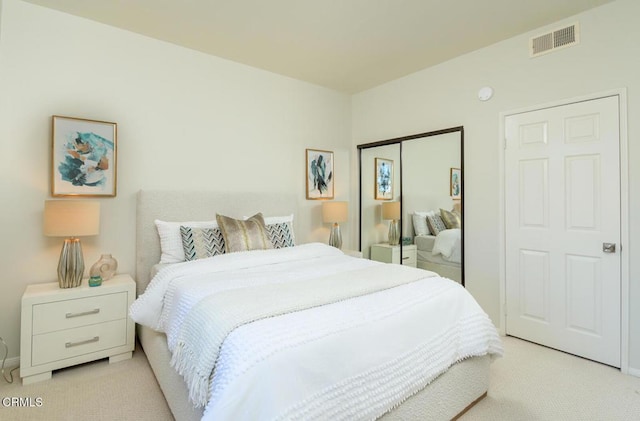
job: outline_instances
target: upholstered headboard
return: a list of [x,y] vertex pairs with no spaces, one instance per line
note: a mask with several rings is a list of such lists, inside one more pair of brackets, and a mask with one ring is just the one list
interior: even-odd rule
[[143,293],[149,281],[151,268],[159,262],[161,254],[159,236],[153,220],[157,219],[168,221],[206,221],[215,220],[216,213],[238,218],[252,215],[261,211],[265,217],[274,216],[281,216],[294,214],[294,232],[297,225],[298,198],[296,194],[274,193],[246,193],[202,191],[148,191],[140,190],[137,197],[136,226],[136,272],[137,294]]

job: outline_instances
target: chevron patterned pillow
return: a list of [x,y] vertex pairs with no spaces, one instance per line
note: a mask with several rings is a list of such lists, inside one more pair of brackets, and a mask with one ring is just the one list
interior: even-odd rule
[[436,236],[442,231],[446,230],[447,228],[445,224],[440,215],[436,213],[432,215],[427,216],[427,224],[430,230],[431,234]]
[[293,230],[289,222],[279,222],[277,223],[267,224],[266,226],[269,236],[274,248],[279,249],[277,248],[291,247],[295,245]]
[[201,228],[184,226],[180,226],[180,231],[182,239],[183,247],[186,261],[195,260],[210,257],[225,253],[225,245],[222,233],[219,228]]

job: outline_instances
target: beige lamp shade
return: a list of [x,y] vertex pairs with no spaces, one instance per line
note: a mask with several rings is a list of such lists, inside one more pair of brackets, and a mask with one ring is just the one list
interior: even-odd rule
[[382,202],[382,218],[385,220],[400,220],[400,202],[396,201],[391,202]]
[[327,202],[323,202],[322,207],[322,215],[324,223],[334,223],[343,222],[347,221],[348,211],[348,202],[344,201],[329,201]]
[[100,210],[100,203],[93,201],[65,200],[45,200],[44,217],[44,235],[55,237],[71,237],[99,235]]

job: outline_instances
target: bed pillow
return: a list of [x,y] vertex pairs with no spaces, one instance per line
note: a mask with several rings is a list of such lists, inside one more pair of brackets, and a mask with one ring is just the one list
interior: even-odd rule
[[295,246],[295,240],[292,227],[290,223],[282,222],[278,223],[266,224],[267,231],[271,242],[274,248],[279,249],[277,248],[291,247]]
[[462,228],[462,215],[459,209],[454,208],[451,212],[458,217],[458,219],[460,222],[460,227],[458,228]]
[[447,229],[461,228],[461,219],[456,213],[442,209],[440,209],[440,215]]
[[427,224],[430,230],[431,234],[436,236],[442,231],[446,230],[447,228],[444,222],[439,214],[435,213],[432,215],[427,215]]
[[225,244],[220,228],[200,228],[185,226],[180,226],[180,231],[183,244],[183,249],[186,261],[190,261],[210,257],[225,253]]
[[[295,236],[293,226],[293,220],[294,214],[285,216],[265,217],[264,220],[273,248],[279,249],[277,248],[291,247],[295,246]],[[248,219],[245,215],[244,220]]]
[[432,215],[436,212],[432,211],[424,212],[419,212],[417,211],[413,213],[412,218],[414,230],[414,234],[417,236],[422,236],[431,234],[429,228],[427,224],[427,219],[426,219],[428,215]]
[[234,252],[265,249],[269,249],[273,248],[262,214],[259,213],[245,220],[241,220],[217,214],[216,218],[224,239],[225,245],[225,252],[230,253]]
[[154,221],[160,238],[161,254],[160,263],[164,264],[169,263],[177,263],[185,261],[185,257],[180,227],[185,226],[197,228],[218,228],[217,221],[196,221],[174,222],[170,222],[159,220]]

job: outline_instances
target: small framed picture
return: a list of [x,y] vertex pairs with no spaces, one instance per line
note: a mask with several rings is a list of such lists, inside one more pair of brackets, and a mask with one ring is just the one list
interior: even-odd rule
[[450,195],[452,199],[460,199],[462,195],[461,172],[461,170],[457,168],[450,168]]
[[381,158],[375,158],[375,200],[389,200],[393,199],[393,160]]
[[117,168],[116,164],[117,150],[117,123],[59,116],[52,116],[52,196],[93,196],[115,197],[117,185]]
[[334,199],[334,161],[333,152],[329,151],[310,149],[306,149],[306,198],[311,200],[322,199]]

